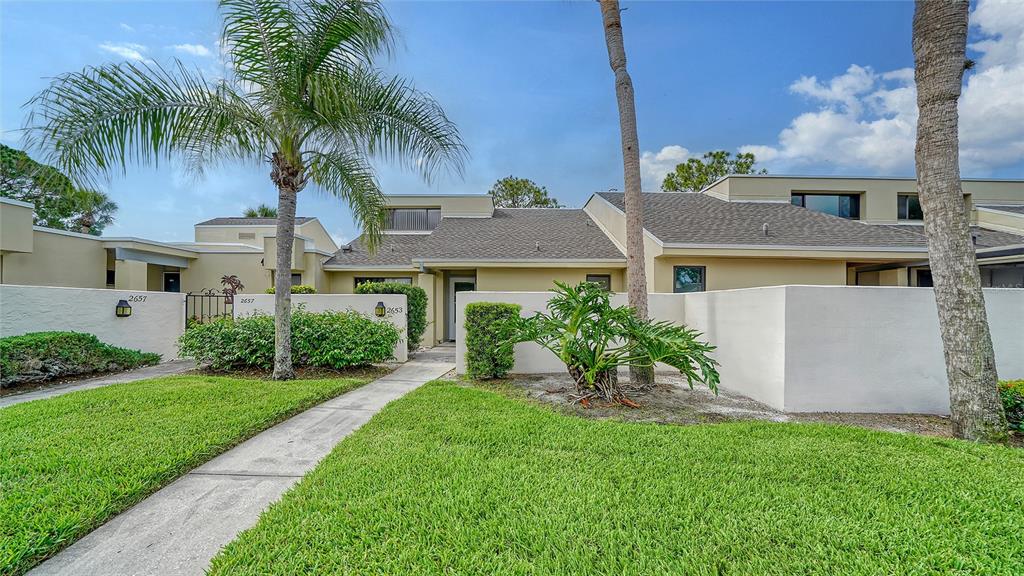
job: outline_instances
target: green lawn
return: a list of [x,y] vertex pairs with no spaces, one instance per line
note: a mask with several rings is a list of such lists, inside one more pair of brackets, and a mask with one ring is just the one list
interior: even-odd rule
[[488,391],[440,382],[429,384],[388,407],[354,435],[342,442],[324,462],[213,560],[213,574],[895,574],[1024,574],[1024,450],[816,424],[745,423],[680,427],[580,419]]
[[280,382],[222,377],[177,376],[106,387],[0,409],[0,574],[18,574],[67,545],[177,477],[245,439],[296,412],[367,382],[364,378]]

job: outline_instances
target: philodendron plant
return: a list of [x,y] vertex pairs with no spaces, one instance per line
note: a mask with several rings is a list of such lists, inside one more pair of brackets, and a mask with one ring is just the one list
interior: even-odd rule
[[719,380],[716,361],[707,355],[716,348],[698,339],[701,333],[666,321],[640,320],[629,306],[613,307],[610,302],[610,294],[599,285],[585,282],[575,286],[557,282],[547,306],[548,313],[540,312],[531,317],[518,319],[514,332],[516,342],[533,341],[556,354],[565,365],[575,383],[579,400],[594,398],[629,403],[626,394],[630,389],[618,382],[617,367],[635,365],[651,367],[660,362],[678,369],[692,388],[696,382],[705,384],[716,393]]

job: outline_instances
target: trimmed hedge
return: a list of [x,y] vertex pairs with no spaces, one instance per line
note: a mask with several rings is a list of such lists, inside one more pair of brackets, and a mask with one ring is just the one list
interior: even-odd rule
[[481,302],[469,303],[465,308],[466,350],[467,374],[474,379],[499,378],[505,376],[514,365],[514,351],[511,343],[513,320],[519,318],[521,306],[516,304]]
[[[316,294],[317,290],[313,286],[307,285],[293,285],[290,290],[292,294]],[[273,287],[265,289],[265,294],[275,294],[277,290]]]
[[[390,323],[375,321],[354,311],[313,313],[298,309],[292,312],[292,357],[294,365],[339,368],[365,366],[390,360],[400,337],[399,331]],[[254,315],[235,320],[225,318],[189,327],[179,339],[180,355],[195,359],[199,365],[220,371],[228,371],[245,368],[272,369],[274,361],[275,341],[274,317],[267,315]]]
[[1002,381],[999,385],[999,390],[1005,413],[1010,429],[1020,433],[1024,433],[1024,379],[1020,380]]
[[358,294],[404,294],[407,298],[407,342],[409,351],[413,351],[418,348],[427,325],[426,311],[427,305],[427,298],[426,293],[421,287],[392,282],[386,282],[380,283],[370,282],[359,285],[354,292]]
[[103,343],[95,335],[73,332],[37,332],[17,336],[0,338],[0,387],[7,387],[26,382],[37,382],[98,372],[120,371],[158,363],[161,355],[122,348]]

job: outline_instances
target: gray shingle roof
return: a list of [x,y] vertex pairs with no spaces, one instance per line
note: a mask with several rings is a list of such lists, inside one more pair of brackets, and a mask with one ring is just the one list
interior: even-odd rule
[[[1007,232],[992,230],[977,226],[971,226],[970,229],[977,249],[1024,244],[1024,235],[1020,235]],[[901,224],[895,225],[883,225],[889,228],[897,228],[904,231],[920,235],[921,238],[925,238],[923,226],[919,225]]]
[[582,260],[605,259],[624,261],[624,256],[582,209],[495,209],[492,218],[443,218],[437,228],[429,235],[385,235],[383,244],[375,256],[370,256],[359,239],[352,243],[352,251],[339,250],[325,265],[382,265],[411,264],[419,260],[500,261],[545,260]]
[[[926,247],[923,235],[894,226],[876,226],[827,215],[785,203],[729,202],[704,194],[677,193],[644,193],[644,227],[664,243],[675,244],[690,244],[862,248],[899,248],[918,249]],[[623,193],[602,192],[598,194],[620,209],[624,208]],[[767,237],[763,231],[764,223],[768,225]]]
[[979,205],[979,207],[1006,212],[1024,215],[1024,205],[1015,206],[995,205]]
[[[236,217],[218,217],[196,224],[199,225],[272,225],[276,226],[277,222],[277,218],[258,218]],[[296,225],[300,225],[314,219],[313,217],[296,217],[295,220]]]

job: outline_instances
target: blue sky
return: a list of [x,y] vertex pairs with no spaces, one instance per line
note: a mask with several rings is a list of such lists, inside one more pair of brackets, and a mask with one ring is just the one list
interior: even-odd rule
[[[915,111],[911,65],[911,3],[855,2],[626,2],[623,20],[630,68],[635,87],[645,189],[656,190],[661,176],[677,162],[711,149],[753,150],[772,173],[912,175]],[[409,78],[440,101],[460,129],[471,155],[463,178],[442,177],[430,185],[398,167],[378,163],[380,182],[387,193],[483,193],[498,178],[511,174],[536,180],[564,203],[579,207],[593,191],[623,188],[617,113],[598,7],[594,2],[393,2],[386,7],[400,33],[401,49],[382,67]],[[89,65],[132,58],[168,63],[175,56],[213,75],[224,71],[217,56],[218,13],[214,2],[5,2],[0,12],[0,126],[3,142],[16,146],[26,112],[22,105],[53,76]],[[980,63],[968,79],[961,108],[964,175],[1024,178],[1024,9],[983,0],[972,12],[971,55]],[[106,235],[132,235],[170,241],[192,240],[192,223],[215,216],[239,214],[244,206],[277,201],[266,171],[245,167],[224,167],[195,182],[171,166],[132,169],[114,177],[105,190],[121,205],[117,220]],[[300,195],[299,214],[319,216],[333,235],[344,241],[357,235],[346,207],[310,188]]]

